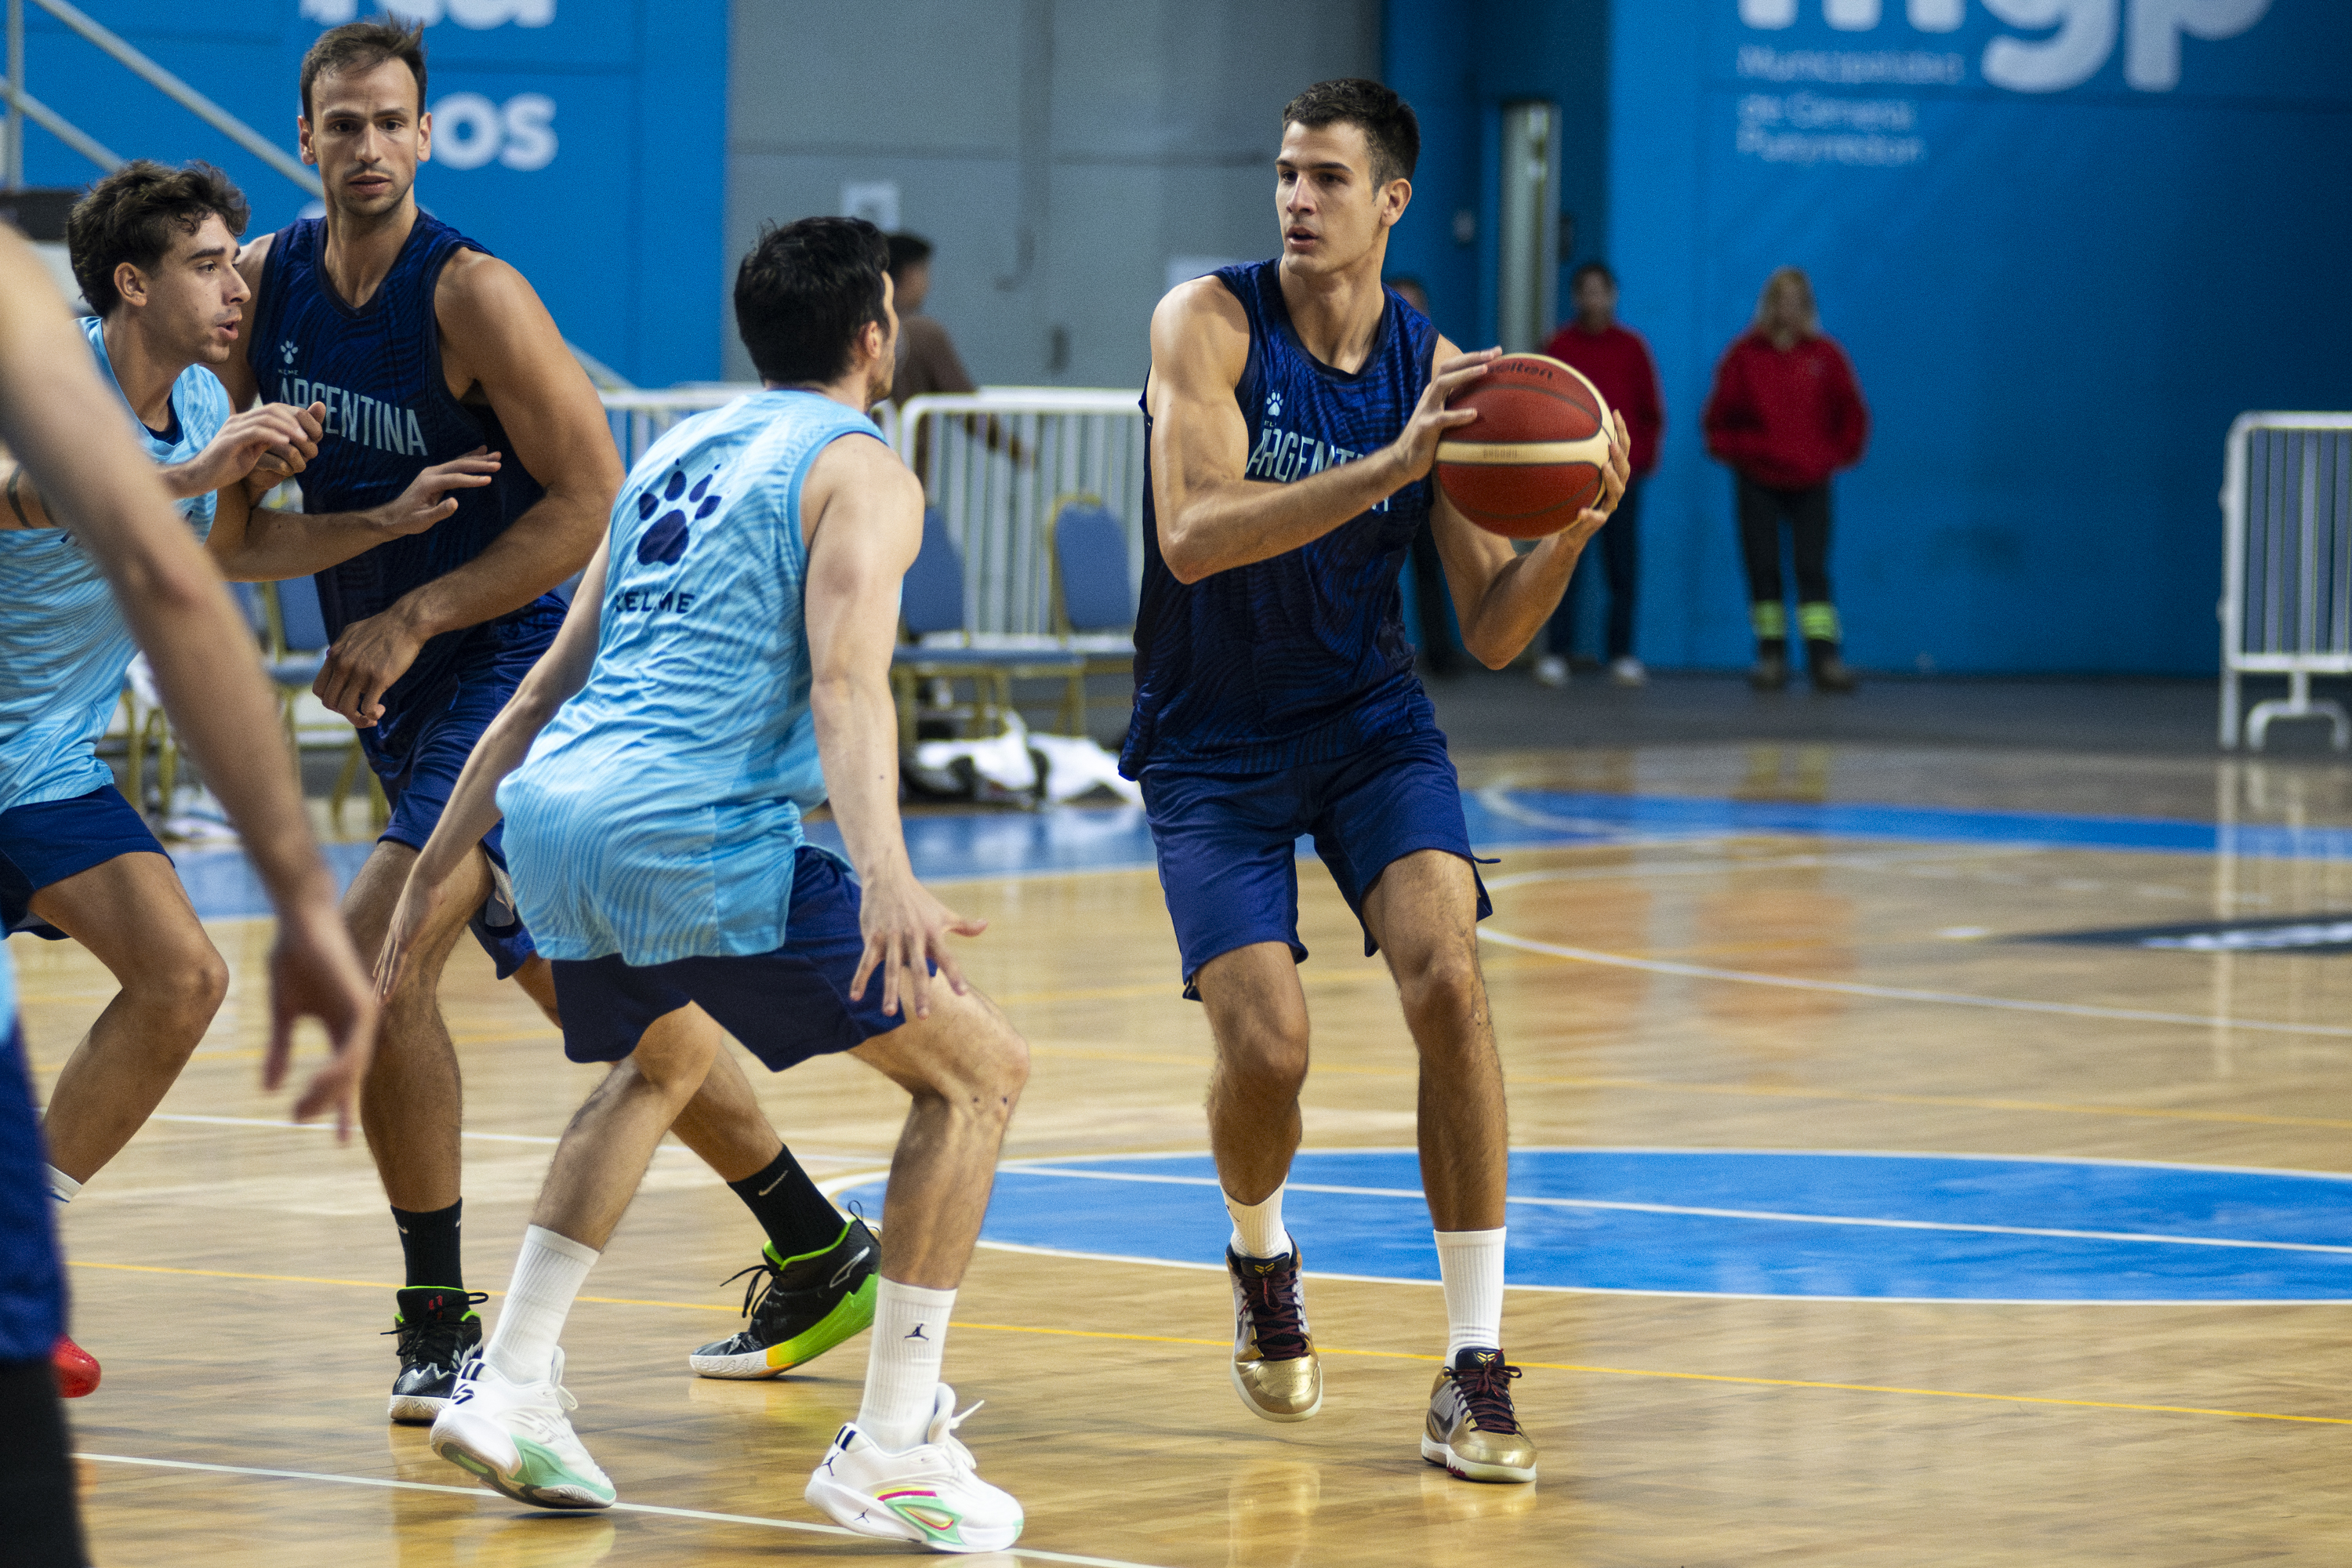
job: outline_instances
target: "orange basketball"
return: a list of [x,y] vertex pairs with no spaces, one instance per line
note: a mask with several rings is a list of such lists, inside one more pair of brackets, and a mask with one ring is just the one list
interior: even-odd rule
[[1484,374],[1449,402],[1448,407],[1475,409],[1478,420],[1449,431],[1436,449],[1436,477],[1446,496],[1470,521],[1491,532],[1513,538],[1538,539],[1566,528],[1602,493],[1612,424],[1608,406],[1593,384],[1571,366],[1545,355],[1516,353],[1492,361]]

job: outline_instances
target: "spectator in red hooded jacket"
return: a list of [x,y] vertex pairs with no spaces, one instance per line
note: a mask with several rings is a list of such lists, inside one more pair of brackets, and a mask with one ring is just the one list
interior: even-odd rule
[[[1609,605],[1604,647],[1612,679],[1619,685],[1644,685],[1647,673],[1633,650],[1638,571],[1639,504],[1643,480],[1655,468],[1664,417],[1655,365],[1644,339],[1616,321],[1618,289],[1612,271],[1601,261],[1587,261],[1571,273],[1570,291],[1577,316],[1547,343],[1543,353],[1572,366],[1591,381],[1610,407],[1623,416],[1630,441],[1631,479],[1617,508],[1577,567],[1580,577],[1598,554],[1606,579]],[[1574,608],[1581,585],[1572,579],[1549,625],[1546,653],[1537,661],[1534,679],[1549,687],[1568,679]]]
[[1868,415],[1849,361],[1841,348],[1820,331],[1813,293],[1803,270],[1784,266],[1764,286],[1753,326],[1728,348],[1717,366],[1702,420],[1708,451],[1735,471],[1737,509],[1758,652],[1749,680],[1759,690],[1778,690],[1788,682],[1787,620],[1780,571],[1780,523],[1786,518],[1793,536],[1801,633],[1806,642],[1809,674],[1817,691],[1849,692],[1855,680],[1841,658],[1841,630],[1826,566],[1832,524],[1830,476],[1859,461],[1868,436]]

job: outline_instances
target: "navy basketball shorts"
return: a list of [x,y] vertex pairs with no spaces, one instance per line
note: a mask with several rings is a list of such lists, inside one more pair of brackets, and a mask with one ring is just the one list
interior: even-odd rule
[[[1201,966],[1224,952],[1260,942],[1284,942],[1300,963],[1309,955],[1297,935],[1297,838],[1307,834],[1360,924],[1363,898],[1389,865],[1408,855],[1430,848],[1454,854],[1472,864],[1481,921],[1493,912],[1468,837],[1454,770],[1442,733],[1433,729],[1382,739],[1344,757],[1254,774],[1213,774],[1162,765],[1146,767],[1140,781],[1164,894],[1179,941],[1185,997],[1200,1000],[1194,979]],[[1377,942],[1366,927],[1365,955],[1377,952]]]
[[774,1072],[814,1057],[846,1050],[900,1026],[911,1003],[902,995],[898,1016],[882,1012],[883,975],[869,974],[864,998],[852,1002],[848,990],[865,945],[859,920],[859,889],[842,861],[805,844],[797,850],[784,943],[770,952],[739,956],[695,956],[645,967],[627,964],[617,955],[551,963],[569,1058],[576,1062],[618,1061],[631,1054],[652,1022],[694,1002]]
[[140,852],[166,853],[142,818],[115,787],[109,784],[79,797],[21,805],[0,814],[0,937],[24,931],[49,940],[62,940],[66,934],[30,912],[30,901],[37,891],[125,854]]
[[[404,716],[398,730],[407,743],[396,757],[378,751],[373,729],[360,731],[362,746],[392,806],[390,819],[379,840],[402,844],[421,852],[446,809],[468,755],[538,656],[535,650],[524,657],[503,656],[467,674],[443,706],[431,713]],[[476,939],[495,962],[499,978],[508,978],[536,952],[536,946],[515,908],[503,852],[501,822],[481,840],[495,870],[493,893],[468,922]]]
[[15,1017],[0,1019],[0,1363],[48,1359],[56,1339],[65,1331],[65,1286],[56,1245],[52,1210],[56,1207],[45,1176],[45,1150],[30,1089],[24,1038]]

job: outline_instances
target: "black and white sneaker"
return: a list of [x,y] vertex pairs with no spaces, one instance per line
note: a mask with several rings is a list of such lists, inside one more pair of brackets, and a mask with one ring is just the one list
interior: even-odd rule
[[879,1265],[878,1241],[861,1219],[851,1218],[835,1243],[821,1251],[781,1259],[771,1246],[763,1247],[761,1260],[726,1282],[750,1276],[743,1309],[749,1326],[730,1338],[704,1345],[689,1356],[690,1368],[704,1377],[743,1380],[770,1378],[812,1360],[872,1325]]
[[387,1332],[398,1335],[396,1349],[402,1364],[389,1400],[388,1418],[396,1424],[430,1425],[447,1404],[464,1363],[480,1347],[483,1336],[481,1321],[473,1306],[488,1299],[486,1293],[469,1293],[455,1288],[425,1287],[398,1289],[394,1328]]

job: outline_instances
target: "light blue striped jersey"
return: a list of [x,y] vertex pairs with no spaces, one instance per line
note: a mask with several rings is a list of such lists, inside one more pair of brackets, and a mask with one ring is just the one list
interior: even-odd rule
[[770,390],[683,421],[663,436],[635,466],[613,510],[597,649],[585,686],[561,709],[499,792],[514,893],[541,953],[572,962],[617,953],[631,965],[772,952],[783,943],[803,813],[825,798],[809,701],[812,674],[803,611],[806,557],[799,500],[809,466],[827,445],[845,435],[878,436],[870,419],[816,394]]
[[[95,742],[107,726],[136,647],[96,563],[68,531],[43,530],[0,531],[0,585],[7,607],[0,613],[0,810],[78,796],[113,782],[111,771],[95,756]],[[208,368],[192,365],[177,378],[171,392],[172,426],[162,437],[142,426],[124,402],[123,416],[158,464],[184,462],[203,450],[232,412],[225,387]],[[215,497],[209,493],[175,503],[200,540],[209,534],[215,513]],[[99,366],[110,386],[115,385],[99,318],[82,321]]]

